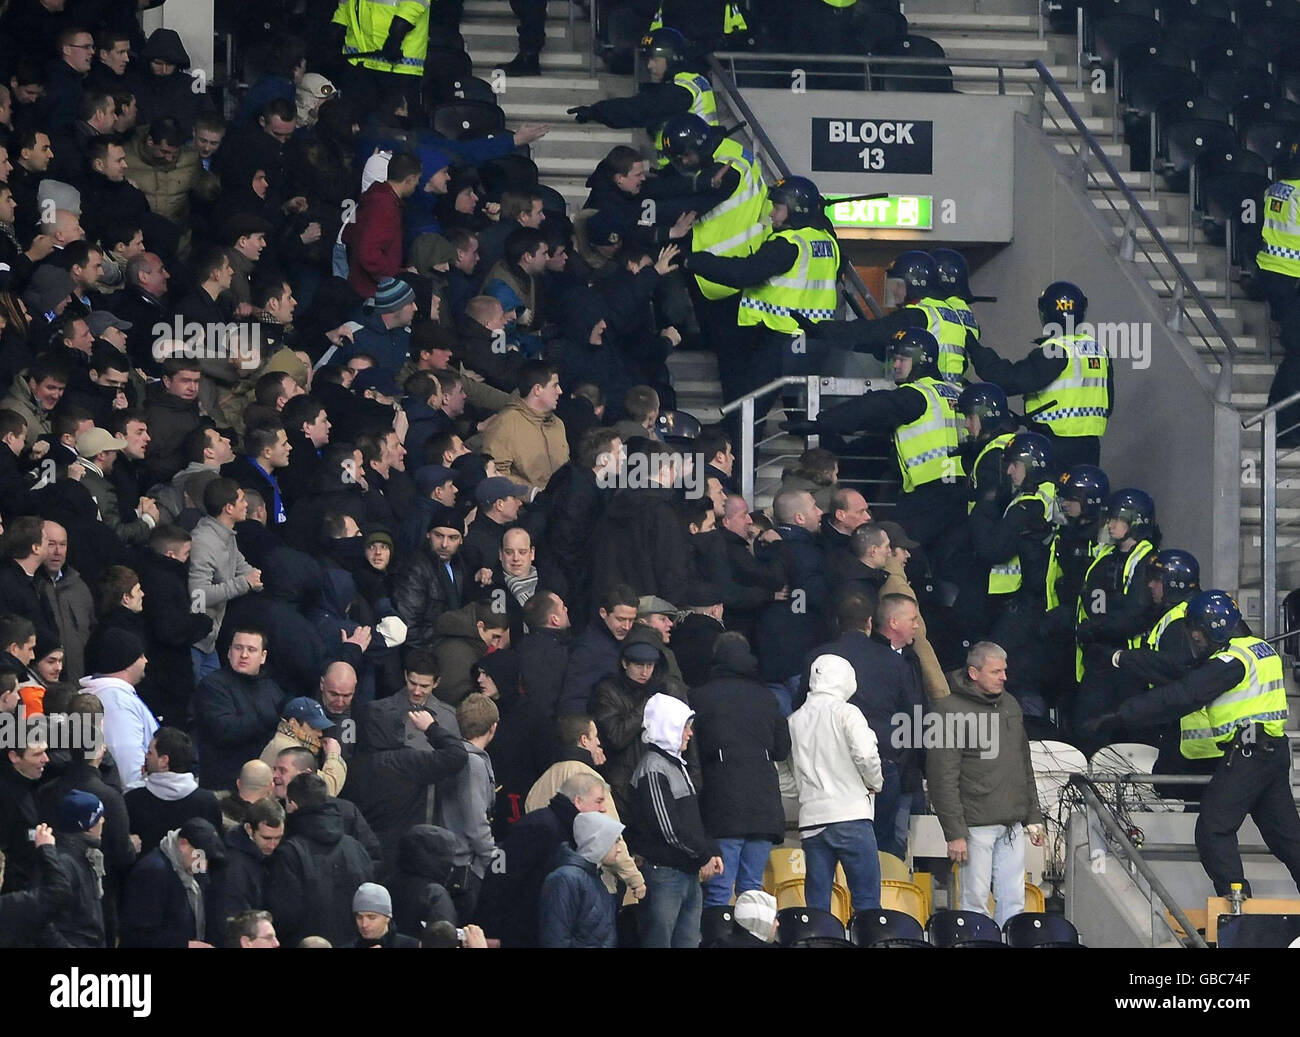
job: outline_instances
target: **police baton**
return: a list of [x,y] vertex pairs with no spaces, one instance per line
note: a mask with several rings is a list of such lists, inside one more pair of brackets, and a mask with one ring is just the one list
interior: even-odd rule
[[986,302],[993,303],[998,301],[998,297],[994,296],[971,295],[968,301],[971,302],[977,302],[984,303]]
[[734,125],[726,128],[722,132],[722,137],[729,137],[731,136],[748,125],[747,121],[742,121]]

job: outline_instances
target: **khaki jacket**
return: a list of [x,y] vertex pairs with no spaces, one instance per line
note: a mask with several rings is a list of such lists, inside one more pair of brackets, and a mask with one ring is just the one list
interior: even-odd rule
[[564,423],[555,414],[541,415],[536,413],[521,399],[513,398],[508,406],[500,412],[483,438],[483,449],[499,464],[508,463],[510,477],[543,490],[551,477],[570,457]]
[[[922,615],[918,630],[912,646],[920,665],[923,686],[928,699],[935,700],[948,696],[950,691],[946,678],[935,653],[927,638],[925,621]],[[881,596],[888,594],[902,594],[916,601],[916,596],[905,576],[901,566],[892,556],[885,569],[890,574],[880,592]]]

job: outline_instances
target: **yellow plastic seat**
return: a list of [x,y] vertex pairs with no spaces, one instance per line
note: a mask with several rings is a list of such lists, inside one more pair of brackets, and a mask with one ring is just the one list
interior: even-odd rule
[[881,908],[898,911],[908,914],[924,926],[929,916],[923,891],[914,882],[882,879],[881,886]]
[[901,881],[911,881],[911,873],[905,861],[892,854],[882,851],[878,853],[882,880],[887,879]]
[[[1044,913],[1045,909],[1045,896],[1040,888],[1031,882],[1026,881],[1025,885],[1024,912]],[[961,866],[959,862],[952,862],[953,888],[953,904],[960,904],[960,880]],[[990,894],[988,902],[988,913],[992,918],[995,914],[996,901],[994,896]]]
[[[775,848],[770,855],[764,872],[763,889],[776,897],[778,909],[807,906],[805,896],[806,864],[802,848]],[[842,865],[837,864],[831,895],[831,911],[843,924],[847,925],[852,913],[851,899]]]

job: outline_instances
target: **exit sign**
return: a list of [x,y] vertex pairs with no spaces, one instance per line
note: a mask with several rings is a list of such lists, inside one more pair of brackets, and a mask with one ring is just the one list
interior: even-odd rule
[[887,196],[889,197],[867,200],[839,201],[829,197],[826,211],[834,226],[843,228],[932,230],[932,196]]

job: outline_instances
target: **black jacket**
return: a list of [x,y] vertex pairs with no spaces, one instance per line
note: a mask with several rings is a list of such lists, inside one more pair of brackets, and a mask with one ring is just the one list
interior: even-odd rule
[[786,720],[781,714],[775,696],[757,679],[758,661],[740,646],[723,646],[714,660],[709,681],[692,689],[692,706],[696,713],[694,724],[703,774],[700,807],[705,829],[715,838],[763,838],[778,843],[784,839],[785,821],[775,763],[787,759],[791,744]]
[[545,515],[545,529],[539,544],[539,556],[552,561],[559,566],[571,588],[578,589],[588,587],[591,570],[591,537],[611,494],[600,488],[592,471],[579,466],[576,461],[569,461],[555,472],[533,506],[532,511]]
[[656,595],[672,602],[681,601],[692,579],[690,539],[678,507],[680,493],[676,489],[654,486],[643,489],[618,490],[594,530],[590,544],[592,581],[590,598],[593,603],[600,601],[606,591],[617,583],[628,584],[642,595]]
[[16,560],[10,560],[0,563],[0,612],[18,615],[30,620],[36,625],[38,637],[43,633],[48,637],[57,638],[57,623],[50,605],[38,592],[34,577],[29,577]]
[[709,680],[716,641],[725,629],[722,623],[703,613],[690,613],[675,626],[671,635],[671,648],[680,668],[683,680],[688,688],[694,688]]
[[435,640],[434,627],[438,618],[445,612],[460,609],[473,594],[464,561],[457,551],[450,563],[452,574],[447,573],[447,567],[434,554],[426,539],[404,572],[398,576],[393,589],[393,605],[398,615],[407,625],[407,646],[431,648]]
[[214,792],[200,787],[180,799],[164,800],[145,785],[127,790],[123,797],[130,822],[130,833],[140,836],[143,853],[154,849],[167,834],[192,818],[207,819],[220,832],[222,828],[221,808]]
[[829,582],[825,569],[824,557],[814,536],[802,527],[782,526],[777,529],[783,539],[776,545],[780,552],[791,594],[789,599],[774,602],[766,607],[758,620],[756,641],[760,663],[760,675],[762,680],[779,681],[797,675],[807,652],[826,638],[826,628],[822,615],[829,602]]
[[466,570],[470,577],[481,568],[495,569],[499,564],[500,551],[505,531],[514,524],[502,524],[489,517],[485,508],[479,508],[478,514],[474,522],[467,528],[463,544],[459,554],[464,560]]
[[328,801],[319,807],[300,809],[288,815],[285,840],[273,855],[264,900],[275,919],[277,934],[283,943],[292,947],[309,935],[323,936],[335,947],[350,945],[356,934],[351,901],[360,884],[374,880],[374,863],[360,843],[346,833],[336,802]]
[[500,939],[502,947],[538,947],[538,916],[541,886],[550,870],[556,850],[566,843],[572,844],[573,821],[577,814],[576,806],[558,792],[545,807],[526,814],[499,845],[499,855],[485,878],[478,905],[477,920],[487,936]]
[[55,779],[44,783],[37,798],[43,821],[56,826],[60,804],[66,793],[76,790],[87,792],[99,798],[104,808],[105,823],[99,847],[103,853],[106,872],[119,881],[135,863],[136,853],[129,836],[137,830],[130,824],[129,815],[122,792],[103,779],[98,768],[92,765],[81,752],[74,752],[65,770]]
[[142,613],[149,633],[148,689],[154,697],[144,699],[154,712],[164,718],[164,723],[185,724],[195,688],[191,651],[191,646],[211,633],[212,619],[204,611],[192,611],[186,564],[151,550],[139,552],[135,566],[148,607]]
[[155,849],[143,856],[128,876],[124,890],[120,919],[122,947],[185,948],[190,940],[206,940],[213,930],[217,906],[208,873],[194,875],[203,896],[205,933],[198,933],[196,920],[184,887],[171,862],[160,849]]
[[225,946],[226,920],[246,911],[266,909],[266,887],[273,855],[264,855],[241,825],[225,832],[224,841],[227,851],[225,864],[219,876],[217,901],[221,907],[216,920],[218,932],[214,935],[218,946]]
[[519,658],[522,687],[525,694],[545,704],[547,714],[553,718],[558,717],[564,679],[570,651],[570,629],[560,630],[548,629],[532,630],[516,644],[512,641]]
[[35,850],[36,867],[30,888],[0,895],[0,948],[29,948],[48,938],[48,926],[51,920],[61,913],[73,900],[72,875],[53,845]]
[[193,729],[200,762],[199,778],[202,787],[215,790],[232,785],[244,763],[259,756],[275,732],[286,696],[284,691],[272,680],[265,676],[247,677],[223,666],[203,679],[195,692]]
[[620,645],[597,613],[585,630],[576,637],[569,652],[562,682],[562,691],[556,711],[557,716],[582,714],[590,711],[596,688],[601,679],[616,673]]
[[37,854],[34,842],[34,829],[42,821],[36,793],[38,782],[26,778],[15,771],[6,752],[0,760],[0,852],[5,853],[6,863],[2,893],[10,893],[31,888],[36,877],[37,865]]
[[445,885],[451,873],[456,837],[447,829],[432,825],[420,824],[410,829],[399,841],[395,869],[387,882],[393,904],[392,927],[403,935],[419,939],[426,923],[431,920],[444,920],[456,925],[458,921],[455,907]]
[[187,401],[166,392],[161,382],[150,384],[146,392],[145,418],[148,422],[151,439],[145,458],[156,481],[167,482],[188,463],[181,453],[183,441],[190,432],[203,425],[212,426],[212,420],[202,417],[197,400]]
[[55,946],[75,948],[103,948],[106,943],[102,885],[87,854],[99,850],[99,843],[80,832],[59,832],[56,836],[56,849],[66,871],[72,879],[73,898],[70,904],[52,918],[50,926],[53,936],[52,942]]
[[647,758],[639,768],[637,780],[631,788],[628,814],[628,830],[628,846],[652,865],[694,873],[719,852],[716,843],[703,826],[696,784],[688,777],[686,765],[678,758],[670,755],[656,745],[648,745],[645,750]]
[[386,861],[394,860],[396,847],[402,835],[413,826],[423,822],[430,787],[457,773],[466,765],[468,754],[461,739],[439,723],[432,724],[424,734],[430,750],[410,748],[386,726],[370,720],[372,713],[367,711],[360,726],[358,751],[352,762],[344,793],[360,810],[380,840]]

